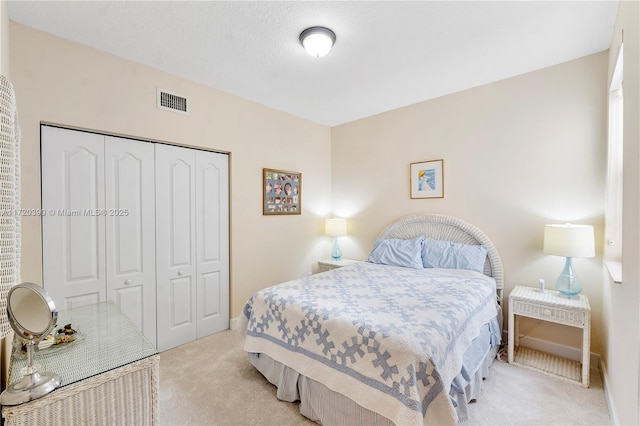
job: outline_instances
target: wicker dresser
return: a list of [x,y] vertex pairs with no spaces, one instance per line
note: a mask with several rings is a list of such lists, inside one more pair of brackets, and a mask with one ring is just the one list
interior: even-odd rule
[[[35,353],[33,361],[44,369],[59,374],[62,380],[61,386],[49,394],[33,401],[15,406],[6,406],[1,409],[5,426],[20,425],[153,425],[158,423],[158,403],[157,399],[159,368],[159,357],[157,351],[119,309],[113,303],[108,302],[60,311],[58,319],[58,328],[70,323],[78,332],[77,340],[65,346],[54,346]],[[22,378],[21,370],[26,366],[26,356],[14,348],[9,371],[10,384]]]
[[[568,379],[580,383],[585,387],[589,387],[590,349],[590,333],[591,313],[588,298],[582,294],[571,298],[561,295],[558,291],[548,290],[541,292],[534,288],[525,286],[516,286],[509,295],[509,312],[508,361]],[[518,318],[521,316],[558,323],[579,328],[583,330],[582,349],[582,363],[529,349],[519,347],[519,323]]]

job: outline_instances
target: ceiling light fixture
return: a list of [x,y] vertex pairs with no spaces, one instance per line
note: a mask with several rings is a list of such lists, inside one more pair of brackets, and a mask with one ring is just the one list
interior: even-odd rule
[[333,31],[325,27],[312,27],[306,29],[301,33],[299,38],[301,43],[309,55],[319,58],[324,56],[329,52],[336,40],[336,36]]

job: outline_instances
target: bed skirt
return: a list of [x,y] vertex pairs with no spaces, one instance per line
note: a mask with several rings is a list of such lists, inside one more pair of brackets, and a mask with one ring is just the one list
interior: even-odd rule
[[[252,365],[271,383],[277,387],[276,398],[289,402],[300,401],[300,411],[302,415],[316,422],[329,425],[338,424],[393,425],[392,421],[381,415],[362,407],[349,398],[337,392],[331,390],[319,382],[302,375],[293,369],[263,354],[248,353],[248,358]],[[461,373],[456,377],[450,391],[450,395],[460,423],[469,419],[469,403],[480,397],[483,379],[488,377],[489,369],[497,354],[498,346],[494,345],[484,350],[484,354],[476,364],[468,370],[467,374]]]

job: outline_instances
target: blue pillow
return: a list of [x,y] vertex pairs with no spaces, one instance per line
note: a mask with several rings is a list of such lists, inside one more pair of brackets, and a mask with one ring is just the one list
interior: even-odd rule
[[401,239],[376,239],[372,250],[367,260],[368,262],[395,266],[399,266],[419,269],[423,268],[422,254],[423,248],[424,238],[421,237],[409,240]]
[[483,273],[487,252],[486,246],[478,245],[469,245],[452,242],[429,239],[425,239],[423,247],[422,258],[424,268],[431,268],[466,269]]

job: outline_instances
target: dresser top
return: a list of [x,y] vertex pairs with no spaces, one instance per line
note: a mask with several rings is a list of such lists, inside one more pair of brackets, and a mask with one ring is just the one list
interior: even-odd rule
[[573,297],[568,297],[555,290],[544,290],[544,292],[540,292],[537,288],[525,286],[517,286],[510,292],[509,299],[532,302],[543,304],[549,306],[560,307],[590,311],[590,307],[588,299],[583,293]]
[[[158,353],[156,349],[121,311],[111,301],[97,304],[83,306],[59,311],[57,327],[51,333],[69,323],[77,332],[77,337],[74,342],[36,351],[34,355],[34,364],[40,365],[42,370],[58,374],[61,378],[61,386],[65,386],[73,383],[140,360]],[[18,347],[13,350],[9,373],[10,383],[17,381],[22,377],[23,370],[26,365],[26,355]]]

